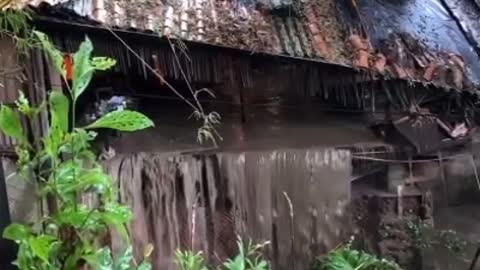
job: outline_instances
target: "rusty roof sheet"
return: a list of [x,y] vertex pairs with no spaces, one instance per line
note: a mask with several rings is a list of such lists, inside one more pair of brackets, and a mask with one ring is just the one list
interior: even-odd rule
[[[325,31],[325,27],[339,27],[339,23],[333,13],[335,0],[326,0],[319,4],[309,6],[305,9],[308,16],[298,13],[298,7],[292,8],[292,0],[249,0],[231,1],[209,0],[148,0],[143,3],[125,0],[71,0],[67,1],[44,0],[48,4],[54,4],[56,8],[72,11],[79,15],[113,27],[126,28],[159,32],[161,35],[195,41],[217,44],[255,51],[285,54],[298,57],[321,58],[341,63],[347,63],[344,43],[339,31]],[[41,0],[33,0],[32,4],[36,7],[40,6]],[[337,43],[333,47],[328,43]]]
[[[471,88],[470,81],[478,82],[480,71],[480,62],[478,56],[466,40],[461,30],[453,21],[448,19],[450,14],[445,7],[439,4],[441,0],[433,0],[424,9],[418,8],[423,0],[411,0],[402,2],[359,0],[357,7],[346,7],[334,0],[310,1],[278,0],[146,0],[139,1],[125,0],[32,0],[31,5],[38,8],[47,7],[70,12],[96,22],[113,27],[155,32],[161,35],[193,41],[215,44],[249,50],[253,52],[265,52],[305,58],[320,58],[333,62],[374,70],[389,77],[434,82],[459,89]],[[449,38],[453,39],[453,43],[442,42]],[[417,8],[414,15],[409,14],[413,8]],[[364,31],[357,31],[359,24]],[[429,33],[425,33],[427,26]],[[356,17],[351,15],[356,12]],[[41,2],[49,4],[45,6]]]

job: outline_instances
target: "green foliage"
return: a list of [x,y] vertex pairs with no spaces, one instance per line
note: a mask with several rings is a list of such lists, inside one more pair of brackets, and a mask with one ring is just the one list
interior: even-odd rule
[[51,121],[52,129],[58,129],[63,132],[67,132],[69,124],[69,102],[68,97],[63,94],[62,92],[57,90],[50,93],[49,97],[49,101],[51,116]]
[[134,131],[154,126],[154,123],[144,115],[134,111],[124,110],[122,111],[114,111],[107,114],[102,117],[86,127],[86,129],[102,128],[106,128],[118,130],[123,131]]
[[[269,268],[268,262],[262,258],[261,250],[270,243],[266,242],[261,244],[254,244],[250,241],[245,243],[239,238],[237,242],[238,249],[238,253],[236,257],[228,260],[222,265],[224,267],[218,269],[233,270],[268,270]],[[175,261],[181,270],[208,270],[205,260],[201,252],[185,251],[181,251],[177,250],[175,254]]]
[[74,66],[73,67],[73,75],[75,79],[73,81],[72,90],[74,99],[77,99],[85,90],[93,77],[93,73],[95,69],[91,62],[91,54],[93,50],[93,46],[90,40],[87,38],[80,46],[79,50],[74,54],[73,59]]
[[438,230],[433,227],[432,224],[421,220],[410,220],[407,224],[409,232],[415,242],[417,247],[423,249],[430,249],[436,246],[444,247],[445,248],[454,254],[461,256],[465,255],[467,249],[470,243],[469,244],[466,240],[459,236],[457,232],[452,230]]
[[113,67],[116,65],[116,60],[110,58],[104,57],[93,57],[91,61],[91,64],[94,68],[96,70],[102,71],[111,69]]
[[380,259],[375,256],[362,251],[356,250],[351,248],[349,244],[338,248],[328,253],[326,256],[316,259],[313,265],[312,269],[315,270],[397,270],[402,269],[395,263],[384,259]]
[[198,252],[196,253],[192,251],[183,251],[177,250],[175,254],[175,260],[178,266],[179,266],[181,270],[206,270],[208,269],[205,263],[205,261],[202,252]]
[[43,33],[38,31],[32,31],[35,36],[39,41],[41,45],[44,49],[49,55],[58,72],[60,73],[62,77],[66,77],[66,72],[63,55],[60,51],[56,49],[52,43],[50,41],[46,34]]
[[237,242],[238,250],[238,255],[233,259],[229,259],[224,265],[227,270],[268,270],[268,265],[267,261],[263,260],[262,257],[261,251],[268,243],[268,242],[261,244],[254,244],[250,241],[245,243],[239,238]]
[[31,16],[28,10],[8,9],[0,12],[0,29],[14,33],[21,33],[29,29],[30,25],[29,21],[31,20]]
[[11,38],[15,41],[18,48],[20,52],[25,53],[32,47],[35,46],[35,42],[32,36],[30,24],[32,17],[27,7],[23,9],[8,9],[0,11],[0,36],[7,36]]
[[16,139],[22,140],[24,137],[23,130],[20,118],[17,112],[16,112],[11,108],[5,105],[1,107],[0,112],[0,129],[7,135]]
[[[148,259],[139,264],[134,260],[130,245],[123,253],[113,255],[107,243],[102,240],[109,234],[110,230],[116,230],[129,242],[126,225],[131,221],[132,213],[128,207],[117,202],[116,191],[111,179],[104,171],[91,149],[91,143],[97,134],[90,129],[105,128],[133,131],[153,126],[153,122],[145,116],[137,112],[125,111],[115,112],[114,117],[108,115],[85,128],[75,127],[72,106],[88,86],[95,70],[104,70],[112,66],[116,61],[106,58],[91,58],[93,47],[88,38],[80,47],[74,58],[74,76],[68,98],[60,91],[52,91],[47,102],[50,118],[49,134],[32,142],[28,141],[21,124],[19,112],[29,121],[45,106],[32,107],[22,94],[16,104],[18,112],[3,104],[0,110],[0,128],[4,133],[22,141],[17,148],[19,171],[26,179],[37,183],[40,204],[48,198],[54,211],[45,214],[31,226],[12,224],[4,230],[3,236],[16,242],[19,246],[16,263],[20,270],[76,270],[85,265],[90,269],[115,270],[151,270]],[[35,32],[43,47],[54,61],[61,75],[66,79],[61,52],[57,51],[43,33]],[[81,204],[81,198],[86,195],[94,196],[98,202],[92,205]]]

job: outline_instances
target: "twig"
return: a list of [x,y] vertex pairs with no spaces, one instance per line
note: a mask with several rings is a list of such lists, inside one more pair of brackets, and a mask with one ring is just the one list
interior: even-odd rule
[[293,269],[294,269],[293,259],[294,257],[294,245],[295,241],[294,230],[294,214],[293,205],[291,200],[287,193],[287,192],[284,191],[283,194],[287,202],[289,208],[290,222],[290,229],[291,235],[290,233],[291,239],[291,262],[290,260],[291,265],[290,268]]
[[194,204],[192,206],[191,225],[192,223],[191,234],[191,250],[194,250],[194,242],[196,230],[195,231],[196,223],[196,212],[198,201],[200,198],[199,194],[197,194]]
[[203,107],[197,98],[195,92],[192,87],[190,82],[185,73],[182,67],[179,59],[177,53],[176,55],[175,49],[169,38],[167,36],[167,39],[171,48],[176,63],[187,86],[187,87],[191,93],[194,98],[195,102],[197,103],[198,109],[199,110],[201,114],[205,115],[204,112]]
[[480,181],[478,173],[474,159],[473,155],[470,155],[470,160],[472,165],[472,169],[473,169],[477,184],[477,185],[480,191]]

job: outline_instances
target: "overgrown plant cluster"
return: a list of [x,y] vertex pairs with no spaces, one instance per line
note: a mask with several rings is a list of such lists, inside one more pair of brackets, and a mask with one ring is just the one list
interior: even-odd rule
[[[237,242],[238,253],[233,259],[229,259],[218,269],[233,270],[268,270],[269,266],[268,262],[262,258],[262,250],[268,243],[268,242],[261,244],[253,244],[252,241],[244,242],[239,238]],[[185,251],[178,250],[175,255],[177,264],[181,270],[208,270],[212,268],[208,266],[201,252]]]
[[[137,263],[133,257],[126,225],[132,217],[129,207],[119,203],[112,180],[104,171],[98,162],[90,144],[96,136],[95,130],[101,128],[113,129],[121,131],[135,131],[153,126],[153,122],[141,113],[126,110],[110,112],[87,126],[79,127],[75,125],[75,106],[78,99],[86,89],[96,71],[107,70],[115,65],[115,60],[103,57],[92,57],[93,45],[87,38],[80,46],[73,58],[73,79],[68,81],[62,53],[55,48],[43,33],[34,32],[36,38],[51,58],[68,89],[65,94],[59,89],[52,89],[47,100],[38,106],[32,106],[25,97],[21,94],[14,109],[3,104],[0,111],[0,129],[9,136],[17,140],[18,172],[27,181],[33,182],[36,186],[42,211],[41,216],[35,223],[30,225],[12,224],[4,230],[3,236],[18,243],[18,253],[15,263],[20,270],[91,270],[95,269],[110,270],[147,270],[152,268],[146,259]],[[35,119],[43,110],[47,110],[50,118],[48,132],[43,138],[31,139],[22,124],[22,118],[28,121]],[[109,237],[111,229],[119,232],[125,241],[125,250],[120,254],[112,254]],[[85,203],[86,196],[93,198],[93,202]],[[149,256],[152,248],[148,248],[145,257]]]
[[[350,242],[331,251],[326,255],[316,258],[312,264],[311,270],[401,270],[400,266],[394,262],[384,259],[379,258],[369,253],[352,248],[352,240]],[[268,243],[254,245],[251,241],[245,244],[240,238],[237,242],[238,250],[238,254],[233,259],[229,259],[217,269],[234,270],[266,270],[270,269],[268,262],[262,258],[262,250]],[[212,269],[206,263],[202,253],[189,251],[176,251],[176,262],[181,270],[207,270]]]
[[435,229],[431,223],[422,220],[416,219],[407,222],[408,231],[412,237],[414,241],[416,246],[421,249],[431,249],[435,247],[435,246],[444,248],[449,251],[453,254],[462,257],[466,256],[467,250],[473,245],[460,236],[456,231],[452,230],[445,230]]
[[400,266],[394,262],[384,259],[379,258],[376,256],[363,251],[353,249],[349,244],[338,248],[328,253],[326,256],[320,257],[313,262],[312,270],[401,270]]

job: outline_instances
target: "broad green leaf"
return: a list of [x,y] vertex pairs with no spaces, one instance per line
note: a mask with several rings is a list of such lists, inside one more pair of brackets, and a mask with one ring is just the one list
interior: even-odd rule
[[31,235],[31,231],[30,228],[24,225],[14,223],[5,228],[3,232],[3,238],[15,241],[21,241],[26,239]]
[[59,91],[52,91],[49,97],[49,103],[51,107],[52,128],[58,128],[64,132],[68,132],[69,120],[69,100],[64,94]]
[[39,236],[30,238],[29,241],[30,246],[32,250],[33,254],[45,262],[48,262],[49,255],[51,250],[52,244],[56,239],[53,237],[49,235],[41,235]]
[[135,111],[125,110],[120,110],[111,112],[105,115],[93,123],[84,128],[89,129],[106,128],[118,130],[123,131],[134,131],[143,129],[154,126],[153,121],[146,116],[140,113]]
[[33,31],[36,37],[37,37],[41,44],[44,50],[48,53],[54,64],[58,72],[65,78],[66,76],[66,71],[62,52],[55,48],[55,47],[50,41],[46,34],[43,33],[38,31]]
[[17,112],[5,105],[2,105],[0,111],[0,129],[7,135],[16,139],[24,139],[23,130],[20,118]]
[[78,50],[74,55],[73,60],[73,82],[72,86],[73,96],[75,100],[82,94],[89,84],[93,76],[94,68],[91,63],[91,54],[93,50],[93,45],[88,37],[82,42]]
[[103,71],[108,70],[117,64],[116,60],[111,58],[105,57],[93,57],[91,61],[91,64],[95,70],[98,70]]

